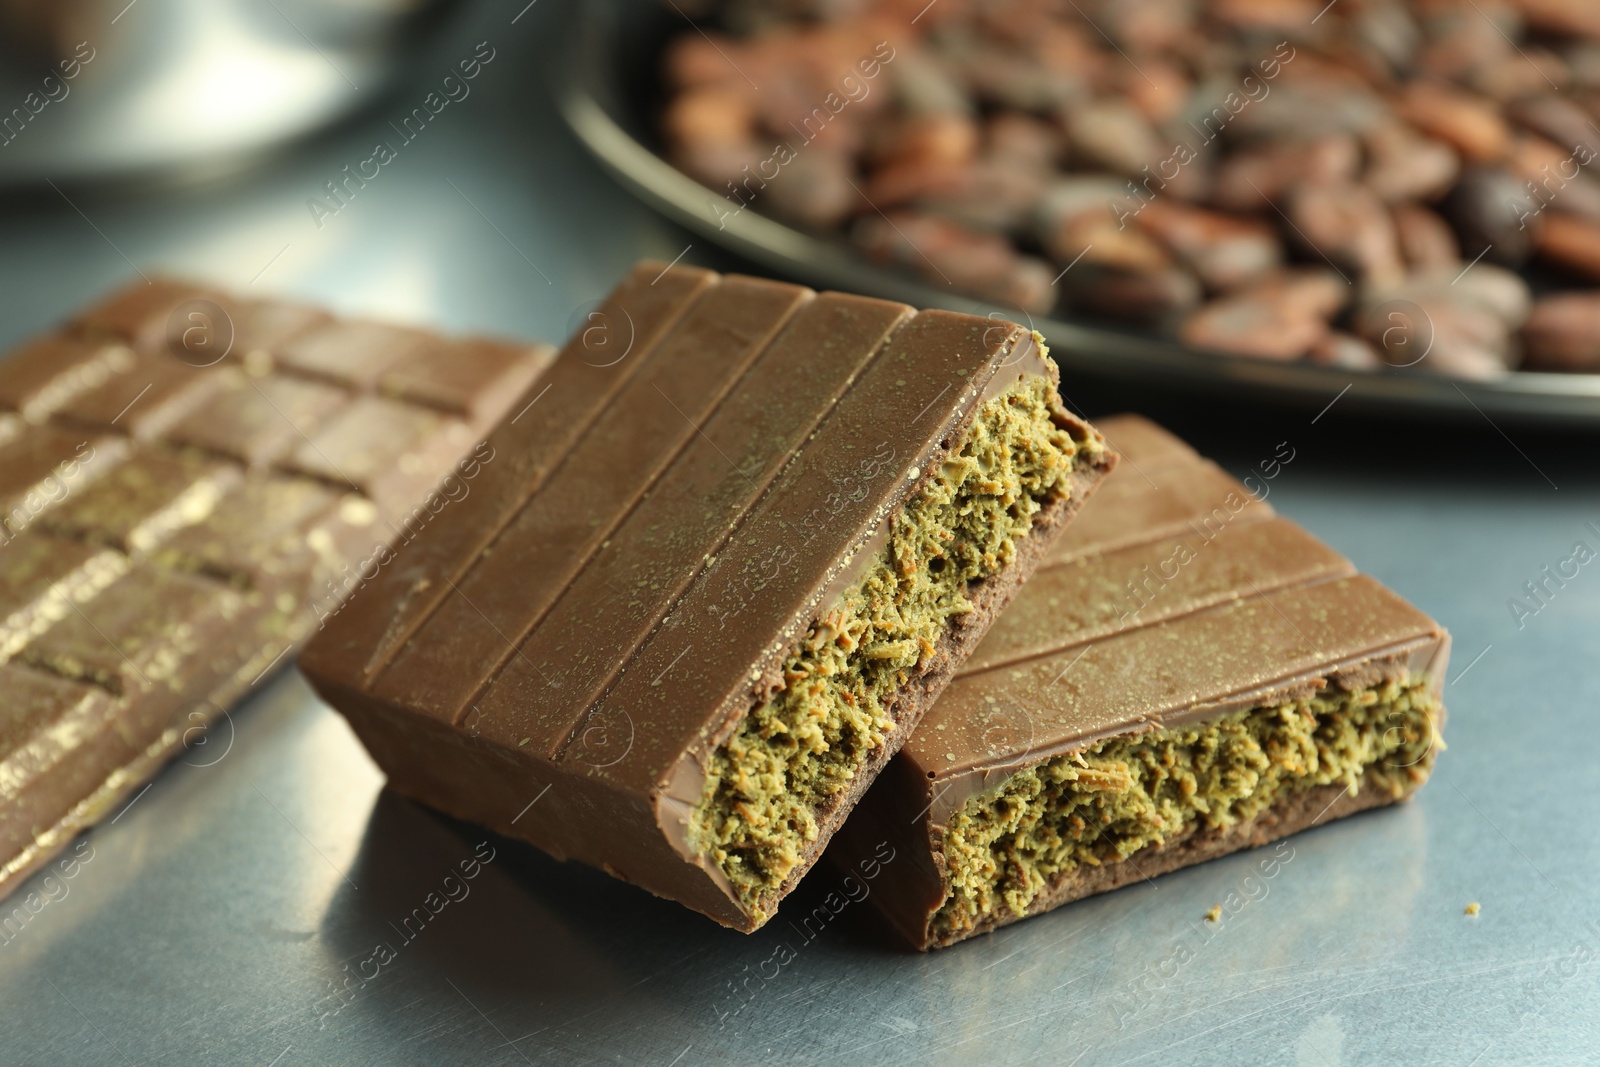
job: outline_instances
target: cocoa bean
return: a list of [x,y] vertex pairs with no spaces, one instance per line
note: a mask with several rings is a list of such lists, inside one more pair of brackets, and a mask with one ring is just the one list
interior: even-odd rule
[[1013,49],[982,43],[954,52],[962,77],[973,97],[984,103],[1019,110],[1040,112],[1090,98],[1099,88],[1105,63],[1097,57],[1089,63],[1080,65],[1068,62],[1047,65],[1035,55],[1028,55]]
[[677,96],[668,107],[663,117],[663,128],[669,143],[678,146],[696,146],[742,144],[752,142],[755,131],[755,112],[744,95],[731,89],[714,87],[697,89]]
[[[1304,51],[1283,67],[1281,76],[1271,84],[1269,95],[1240,109],[1229,126],[1230,137],[1278,138],[1312,138],[1333,133],[1362,134],[1386,118],[1389,110],[1383,100],[1357,76],[1334,77],[1329,69],[1306,73],[1314,59]],[[1224,97],[1206,105],[1211,115],[1228,98]]]
[[1286,198],[1291,190],[1302,186],[1345,183],[1356,178],[1361,165],[1361,143],[1350,134],[1333,134],[1307,141],[1291,140],[1245,148],[1230,155],[1218,166],[1210,199],[1213,206],[1225,210],[1246,213],[1259,212]]
[[1130,66],[1121,80],[1121,89],[1128,99],[1150,122],[1159,126],[1178,116],[1190,97],[1192,87],[1188,78],[1176,64],[1158,60],[1144,60],[1136,69]]
[[1576,42],[1568,45],[1563,51],[1563,58],[1568,65],[1573,83],[1579,93],[1587,89],[1593,89],[1600,86],[1600,42]]
[[1398,204],[1392,210],[1403,258],[1411,269],[1439,267],[1460,269],[1460,251],[1455,235],[1443,218],[1428,208],[1415,204]]
[[680,144],[668,152],[676,165],[731,202],[725,210],[736,210],[752,198],[749,190],[758,186],[759,182],[750,179],[748,186],[743,184],[763,159],[762,150],[752,141],[733,144],[716,142]]
[[1135,218],[1139,226],[1162,243],[1190,267],[1209,290],[1225,290],[1237,288],[1281,266],[1283,254],[1274,229],[1264,221],[1240,218],[1158,198],[1146,206]]
[[1315,0],[1213,0],[1207,12],[1213,17],[1243,31],[1299,32],[1319,14],[1319,7]]
[[1326,271],[1291,271],[1256,286],[1205,305],[1184,322],[1180,337],[1191,346],[1280,361],[1293,360],[1305,355],[1330,334],[1328,319],[1340,309],[1348,296],[1348,288]]
[[898,102],[905,112],[912,115],[949,113],[968,114],[975,110],[971,99],[948,63],[930,52],[909,47],[897,50],[894,60],[885,70],[898,97]]
[[1369,308],[1385,301],[1404,300],[1424,304],[1451,303],[1490,314],[1501,323],[1499,333],[1508,335],[1526,321],[1532,301],[1527,284],[1514,272],[1482,262],[1465,269],[1452,265],[1416,271],[1398,283],[1386,286],[1369,286],[1362,294],[1361,305]]
[[1134,194],[1126,180],[1110,176],[1082,175],[1066,175],[1049,184],[1041,196],[1036,214],[1035,232],[1042,243],[1050,244],[1053,235],[1079,215],[1094,213],[1114,218],[1123,226],[1153,197],[1142,198]]
[[1119,100],[1107,99],[1068,109],[1064,117],[1069,139],[1069,148],[1076,163],[1087,163],[1132,177],[1167,154],[1166,147],[1145,115],[1129,103]]
[[851,183],[853,169],[850,156],[824,145],[816,144],[797,152],[794,157],[761,192],[774,214],[814,229],[831,229],[858,209],[859,195]]
[[1590,0],[1516,0],[1516,4],[1529,26],[1537,30],[1557,34],[1571,34],[1600,40],[1600,9]]
[[1259,294],[1244,294],[1225,298],[1205,306],[1185,320],[1181,332],[1182,341],[1193,347],[1276,361],[1290,361],[1303,357],[1327,337],[1329,330],[1328,322],[1316,317],[1294,312],[1281,301]]
[[1190,272],[1176,266],[1153,271],[1133,272],[1080,264],[1062,276],[1059,284],[1067,308],[1076,313],[1093,317],[1142,322],[1158,322],[1186,312],[1198,305],[1202,295],[1200,283]]
[[1404,273],[1398,237],[1392,216],[1377,195],[1363,185],[1350,183],[1341,185],[1310,186],[1302,189],[1292,197],[1288,211],[1298,241],[1309,254],[1325,258],[1335,266],[1381,284],[1397,279]]
[[1544,213],[1544,221],[1535,238],[1535,246],[1541,259],[1592,280],[1600,280],[1600,223],[1562,212],[1548,211]]
[[1063,157],[1066,145],[1065,135],[1059,127],[1019,112],[1001,112],[990,119],[983,130],[989,154],[994,159],[1013,165],[1049,173]]
[[685,34],[674,39],[663,56],[664,73],[668,84],[679,90],[731,85],[735,82],[745,84],[730,58],[740,51],[738,43],[720,35]]
[[937,168],[958,167],[972,162],[977,155],[981,134],[978,122],[964,112],[945,111],[913,115],[896,124],[878,140],[876,156],[880,165]]
[[1409,85],[1401,91],[1396,102],[1396,112],[1423,132],[1451,145],[1467,160],[1479,163],[1493,163],[1504,158],[1510,147],[1510,129],[1491,101],[1457,88],[1435,83],[1422,82]]
[[1494,320],[1466,309],[1449,300],[1435,299],[1420,303],[1403,300],[1383,301],[1361,309],[1353,323],[1357,333],[1372,344],[1381,361],[1392,369],[1443,373],[1481,379],[1504,373],[1507,364],[1503,355],[1484,343],[1481,335],[1488,333],[1491,344],[1499,339],[1493,336]]
[[1474,70],[1499,60],[1515,51],[1511,44],[1521,32],[1520,20],[1515,11],[1505,5],[1476,0],[1472,3],[1431,3],[1420,11],[1426,42],[1417,55],[1417,70],[1425,76],[1437,78],[1464,79]]
[[1362,295],[1354,320],[1355,331],[1378,347],[1381,359],[1393,366],[1485,379],[1502,373],[1520,357],[1514,334],[1526,319],[1530,301],[1525,283],[1512,273],[1485,263],[1452,275],[1450,268],[1422,271],[1393,286],[1369,287]]
[[1001,233],[1011,233],[1025,228],[1040,195],[1046,177],[1037,171],[994,160],[981,160],[975,164],[945,174],[946,180],[922,192],[914,201],[919,210],[949,218],[976,229]]
[[935,168],[912,163],[908,164],[892,164],[878,168],[871,173],[864,186],[864,191],[871,204],[882,209],[896,208],[926,198],[956,195],[970,182],[969,168],[959,167]]
[[1566,293],[1544,298],[1536,302],[1523,334],[1526,347],[1525,365],[1532,370],[1600,373],[1600,290]]
[[1532,297],[1527,283],[1516,273],[1492,264],[1480,262],[1463,271],[1453,265],[1415,272],[1406,282],[1418,294],[1447,294],[1467,307],[1482,307],[1496,316],[1511,330],[1519,328],[1527,319],[1532,303]]
[[1398,0],[1387,2],[1371,3],[1353,13],[1354,30],[1362,43],[1382,57],[1391,75],[1408,71],[1413,66],[1415,55],[1422,41],[1422,31],[1406,5]]
[[[1182,48],[1200,14],[1199,5],[1190,0],[1116,0],[1100,5],[1095,19],[1119,45],[1131,54],[1153,55]],[[1149,68],[1141,61],[1140,67]]]
[[1351,287],[1347,282],[1328,269],[1316,267],[1295,267],[1256,284],[1251,291],[1281,301],[1296,312],[1330,320],[1344,308],[1351,298]]
[[1172,266],[1174,259],[1164,246],[1141,227],[1124,225],[1107,212],[1091,211],[1073,215],[1046,238],[1046,247],[1052,257],[1064,267],[1074,262],[1138,272],[1152,272]]
[[1474,168],[1465,170],[1455,186],[1442,203],[1443,212],[1456,231],[1464,254],[1470,258],[1483,254],[1492,261],[1513,266],[1525,262],[1532,255],[1534,234],[1540,223],[1538,205],[1528,193],[1523,182],[1504,168]]
[[1460,160],[1456,150],[1442,141],[1427,137],[1403,122],[1391,121],[1379,125],[1366,135],[1367,165],[1361,181],[1389,203],[1411,200],[1432,200],[1449,190],[1460,172]]
[[1034,313],[1048,312],[1055,302],[1054,275],[1048,266],[1035,258],[1019,255],[1005,237],[975,232],[948,220],[901,211],[886,217],[874,213],[859,218],[852,237],[870,258],[916,271],[933,284],[950,287],[1008,306]]
[[1594,120],[1583,107],[1566,97],[1547,92],[1509,102],[1506,106],[1506,113],[1509,118],[1554,143],[1571,156],[1580,146],[1591,159],[1600,155],[1600,132],[1595,129]]
[[1596,158],[1580,146],[1577,155],[1536,134],[1521,134],[1514,138],[1510,162],[1511,171],[1524,181],[1524,190],[1538,210],[1557,205],[1564,212],[1600,221],[1600,182],[1593,173],[1584,172],[1580,160]]
[[1471,71],[1468,80],[1472,88],[1504,105],[1529,96],[1565,87],[1571,79],[1570,69],[1561,57],[1547,49],[1530,46],[1513,53],[1502,55]]

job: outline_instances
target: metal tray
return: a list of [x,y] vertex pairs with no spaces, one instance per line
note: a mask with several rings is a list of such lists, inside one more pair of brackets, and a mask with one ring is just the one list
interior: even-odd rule
[[659,100],[658,59],[662,42],[688,27],[670,7],[640,0],[588,0],[575,8],[563,62],[553,73],[558,104],[567,124],[610,172],[635,194],[689,230],[777,274],[820,287],[867,293],[916,305],[1005,317],[1032,325],[1045,336],[1062,368],[1078,376],[1188,393],[1200,393],[1321,410],[1337,402],[1342,411],[1385,416],[1600,428],[1600,375],[1514,372],[1492,381],[1471,381],[1423,372],[1364,373],[1300,363],[1278,363],[1195,350],[1157,336],[1033,315],[940,289],[910,275],[872,265],[840,241],[820,238],[751,211],[718,218],[719,196],[672,166],[652,150],[651,105]]

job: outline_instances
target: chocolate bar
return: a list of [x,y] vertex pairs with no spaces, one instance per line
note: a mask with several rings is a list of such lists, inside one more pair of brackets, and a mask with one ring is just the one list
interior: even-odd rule
[[288,658],[355,584],[363,561],[412,535],[494,459],[475,440],[549,363],[553,349],[480,339],[444,340],[425,331],[375,326],[356,331],[319,310],[275,301],[248,301],[179,281],[160,280],[119,291],[56,333],[30,341],[0,363],[0,685],[9,700],[0,724],[0,897],[9,892],[184,749],[198,742],[209,723]]
[[648,262],[636,267],[487,441],[501,457],[468,499],[436,520],[366,584],[302,655],[301,666],[319,692],[347,717],[395,789],[431,806],[606,870],[747,932],[766,920],[1113,459],[1094,430],[1062,409],[1041,339],[1014,324]]
[[1249,489],[1148,421],[1123,416],[1096,423],[1125,461],[988,634],[830,847],[833,862],[853,865],[893,848],[871,897],[894,927],[917,949],[941,947],[1083,897],[1272,840],[1365,809],[1405,799],[1427,779],[1436,751],[1450,638],[1438,625],[1300,528],[1274,514],[1264,495],[1292,450],[1268,460]]

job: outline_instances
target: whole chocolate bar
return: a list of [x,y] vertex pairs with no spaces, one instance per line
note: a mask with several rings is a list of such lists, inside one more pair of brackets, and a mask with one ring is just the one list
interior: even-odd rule
[[646,262],[627,277],[488,440],[503,461],[486,470],[473,495],[398,551],[309,647],[300,664],[321,694],[348,718],[396,789],[442,810],[597,866],[745,931],[765,922],[1113,459],[1092,429],[1063,410],[1039,339],[1014,324]]
[[880,871],[871,900],[918,949],[944,946],[1079,898],[1274,839],[1324,821],[1406,798],[1427,779],[1444,713],[1440,697],[1450,638],[1433,622],[1267,506],[1259,497],[1153,424],[1130,416],[1098,422],[1125,462],[997,623],[835,840],[830,856],[842,864],[866,863],[888,841],[898,857]]
[[30,342],[0,363],[0,685],[9,701],[0,725],[0,897],[10,891],[202,734],[209,723],[292,653],[356,582],[351,568],[413,533],[493,459],[472,442],[548,363],[552,349],[479,340],[446,341],[424,331],[385,326],[359,338],[320,310],[276,302],[246,301],[184,282],[136,283],[91,309],[65,330]]

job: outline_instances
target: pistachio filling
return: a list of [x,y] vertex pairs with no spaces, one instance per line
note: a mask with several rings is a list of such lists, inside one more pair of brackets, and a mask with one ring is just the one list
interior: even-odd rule
[[1102,448],[1098,441],[1079,442],[1066,430],[1052,383],[1033,376],[983,404],[960,445],[906,507],[892,519],[889,539],[856,583],[808,631],[783,664],[784,688],[751,710],[735,735],[714,754],[703,796],[690,821],[689,842],[724,872],[743,906],[763,920],[773,903],[766,898],[784,882],[819,835],[819,818],[896,727],[886,703],[934,650],[949,621],[972,610],[968,584],[994,575],[1013,562],[1018,543],[1043,507],[1069,493],[1069,477],[1077,460]]
[[1327,687],[1304,699],[1234,712],[1212,721],[1119,738],[1019,771],[997,787],[968,800],[949,821],[943,848],[948,880],[947,898],[931,922],[935,936],[964,935],[995,914],[1023,915],[1038,896],[1081,865],[1098,866],[1200,830],[1223,829],[1252,818],[1288,794],[1330,784],[1385,790],[1397,798],[1426,779],[1434,757],[1436,699],[1426,678],[1415,677],[1353,692]]

